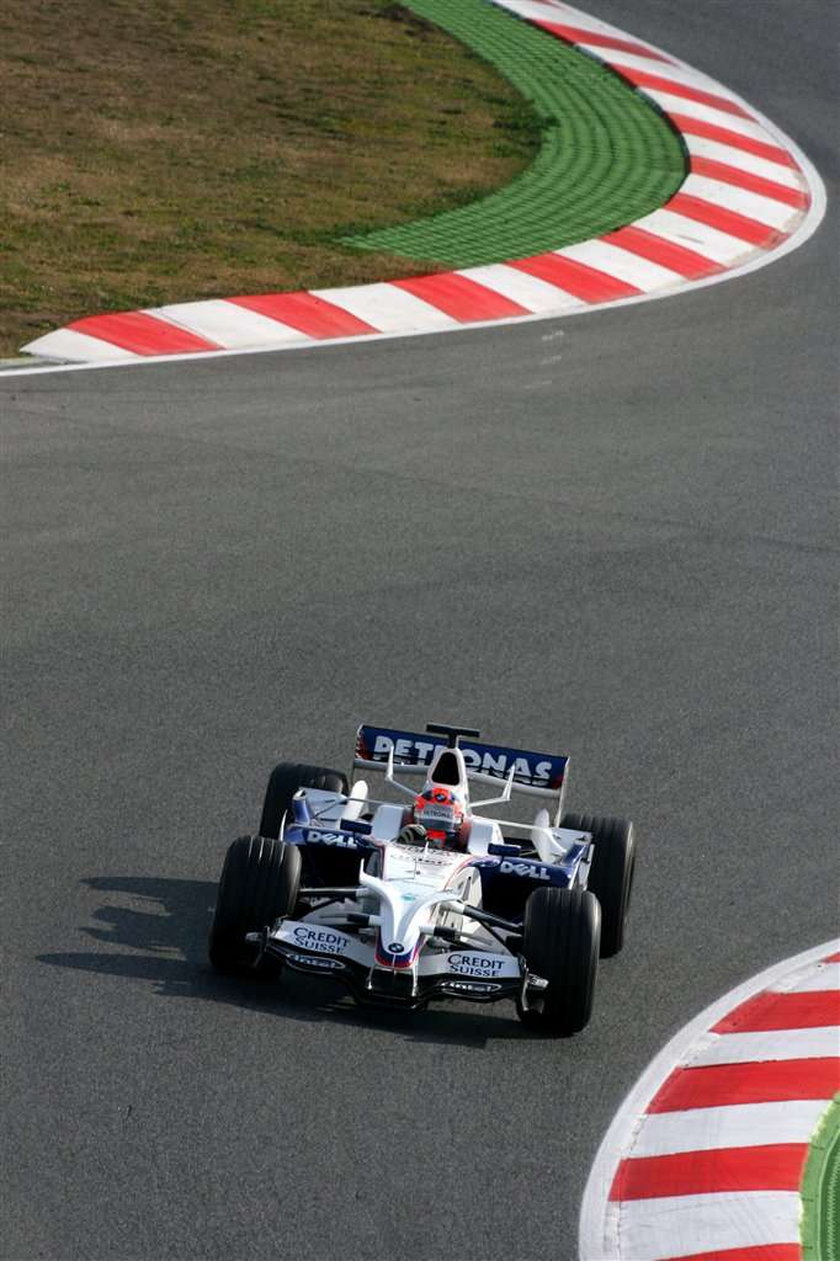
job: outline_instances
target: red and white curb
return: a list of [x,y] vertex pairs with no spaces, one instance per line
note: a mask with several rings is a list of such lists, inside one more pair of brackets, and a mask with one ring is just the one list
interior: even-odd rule
[[660,1053],[624,1101],[599,1150],[585,1192],[581,1214],[580,1261],[800,1261],[800,1183],[810,1140],[840,1084],[840,939],[772,967],[715,1003],[687,1026]]
[[560,316],[620,302],[641,301],[724,279],[762,265],[803,243],[815,231],[825,211],[825,192],[819,175],[795,143],[736,94],[672,56],[558,0],[494,0],[500,6],[612,67],[659,107],[681,134],[690,158],[690,174],[668,203],[637,221],[603,236],[542,254],[444,273],[366,285],[180,303],[143,310],[86,317],[26,344],[23,351],[49,359],[92,362],[212,352],[302,347],[324,341],[430,333],[471,325]]

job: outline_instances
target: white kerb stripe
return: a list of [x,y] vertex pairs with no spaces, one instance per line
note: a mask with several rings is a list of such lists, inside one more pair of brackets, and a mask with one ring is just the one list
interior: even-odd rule
[[663,1261],[696,1253],[799,1241],[800,1198],[798,1192],[774,1192],[760,1191],[653,1198],[621,1202],[618,1206],[618,1227],[621,1251],[620,1255],[628,1261]]
[[[612,67],[615,62],[615,68],[620,71],[618,64],[619,60],[626,60],[628,55],[621,50],[608,47],[595,43],[590,43],[583,39],[575,43],[575,47]],[[659,73],[671,78],[671,65],[659,56],[654,55],[652,50],[650,58],[646,58],[640,55],[635,55],[634,60],[638,62],[640,67],[653,73]]]
[[797,1059],[840,1057],[840,1031],[835,1027],[818,1027],[777,1031],[736,1033],[720,1035],[692,1060],[692,1067],[725,1064],[778,1061]]
[[[774,987],[773,992],[799,993],[827,991],[840,991],[840,962],[824,963],[817,969],[797,980],[791,985],[778,992]],[[838,994],[838,1016],[840,1016],[840,994]]]
[[589,15],[570,10],[561,5],[556,6],[545,3],[539,3],[534,0],[493,0],[497,5],[523,18],[539,21],[550,21],[570,25],[600,33],[614,35],[626,39],[630,37],[607,24]]
[[21,347],[23,352],[50,358],[75,362],[93,362],[138,359],[143,357],[133,352],[108,342],[68,328],[63,328],[47,334]]
[[457,273],[486,286],[520,305],[532,313],[562,312],[586,306],[584,301],[537,277],[505,264],[491,264],[462,270]]
[[362,286],[309,290],[313,295],[324,299],[340,307],[366,322],[379,331],[386,332],[407,332],[427,329],[460,327],[459,322],[407,291],[388,283],[375,283]]
[[806,1100],[723,1106],[657,1114],[645,1114],[627,1156],[635,1158],[723,1148],[760,1146],[784,1143],[809,1143],[828,1104],[823,1100]]
[[739,258],[752,254],[755,248],[743,241],[706,224],[697,221],[663,207],[643,218],[632,225],[651,232],[669,241],[695,251],[717,263],[730,266]]
[[[580,28],[626,40],[630,40],[641,45],[646,45],[647,41],[628,33],[628,32],[594,16],[568,5],[560,3],[556,5],[556,11],[549,20],[555,21]],[[671,54],[661,49],[655,50],[670,58]]]
[[733,98],[733,94],[715,80],[684,64],[655,62],[649,58],[620,50],[602,47],[596,54],[620,73],[623,69],[649,71],[687,86],[696,87],[729,98]]
[[686,133],[682,138],[691,156],[710,159],[793,189],[807,191],[807,181],[794,169],[711,139]]
[[168,305],[148,310],[149,314],[162,317],[170,322],[208,339],[226,348],[287,344],[313,340],[301,331],[240,306],[223,300],[206,300]]
[[723,128],[760,142],[779,147],[779,141],[758,123],[745,118],[694,100],[651,87],[640,87],[640,91],[657,102],[666,113],[684,115]]
[[801,214],[799,210],[786,204],[709,177],[691,173],[678,191],[703,199],[712,204],[745,216],[774,229],[782,230],[791,225]]
[[611,243],[594,239],[554,251],[559,255],[591,266],[634,286],[644,292],[650,292],[676,284],[684,284],[684,277],[671,270]]
[[541,3],[536,0],[493,0],[496,5],[526,20],[548,20],[560,22],[564,20],[560,10],[556,9],[545,2]]

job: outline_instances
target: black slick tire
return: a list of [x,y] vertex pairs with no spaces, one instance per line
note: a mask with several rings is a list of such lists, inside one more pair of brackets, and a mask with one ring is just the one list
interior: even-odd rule
[[548,982],[547,988],[529,992],[527,1007],[520,1003],[518,1010],[520,1018],[527,1027],[552,1036],[569,1036],[582,1030],[589,1021],[592,1009],[598,962],[601,914],[598,902],[593,894],[583,889],[540,888],[531,894],[525,908],[522,951],[528,971]]
[[602,910],[601,957],[612,957],[621,950],[624,939],[626,921],[631,899],[636,857],[636,842],[632,823],[624,819],[569,813],[562,817],[560,826],[593,833],[594,851],[587,886],[597,897]]
[[289,811],[294,794],[301,787],[313,788],[346,794],[348,790],[348,779],[343,773],[329,768],[305,764],[280,762],[271,773],[266,790],[259,828],[259,836],[275,839],[279,837],[283,816]]
[[301,857],[298,848],[275,839],[243,835],[229,846],[219,884],[216,907],[209,937],[209,958],[214,969],[225,974],[258,973],[270,975],[279,971],[278,960],[265,956],[258,968],[254,967],[259,948],[245,941],[246,934],[259,931],[280,917],[290,914],[297,900],[300,883]]

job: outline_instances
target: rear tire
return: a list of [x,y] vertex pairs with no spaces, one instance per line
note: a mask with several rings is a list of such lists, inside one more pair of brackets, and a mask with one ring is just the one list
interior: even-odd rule
[[594,851],[587,886],[601,903],[602,921],[600,957],[611,957],[622,949],[626,920],[630,904],[635,867],[636,851],[633,824],[625,819],[575,814],[564,814],[560,826],[593,833]]
[[520,1018],[527,1027],[555,1036],[568,1036],[582,1030],[590,1020],[598,962],[601,914],[596,896],[584,889],[539,888],[530,895],[525,908],[522,951],[528,971],[548,981],[548,987],[541,991],[535,991],[527,1009],[520,1003],[518,1010]]
[[215,970],[228,974],[247,972],[268,975],[279,971],[279,960],[265,955],[258,968],[253,968],[259,949],[245,940],[246,934],[259,931],[280,917],[290,914],[296,903],[300,884],[301,856],[298,848],[270,838],[243,836],[232,843],[227,852],[219,884],[216,907],[209,938],[209,958]]
[[282,762],[275,767],[270,776],[265,795],[259,830],[260,837],[279,838],[283,816],[290,810],[292,799],[296,791],[302,787],[321,789],[326,791],[348,794],[348,781],[346,775],[333,769],[305,764]]

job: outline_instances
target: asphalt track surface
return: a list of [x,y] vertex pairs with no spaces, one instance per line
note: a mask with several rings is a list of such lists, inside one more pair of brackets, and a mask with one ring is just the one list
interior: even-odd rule
[[[304,352],[2,380],[4,587],[4,1022],[2,1202],[5,1258],[516,1258],[574,1258],[579,1203],[593,1153],[623,1095],[658,1049],[694,1013],[749,975],[836,933],[836,536],[834,532],[837,253],[836,66],[830,0],[731,0],[677,7],[668,0],[592,0],[595,13],[671,50],[740,92],[801,144],[828,183],[829,216],[807,246],[758,273],[687,296],[562,321]],[[522,1034],[509,1007],[441,1006],[417,1017],[358,1014],[327,985],[291,980],[283,992],[219,981],[207,969],[203,947],[224,847],[256,824],[264,778],[277,755],[346,765],[358,719],[412,726],[429,718],[474,723],[490,738],[573,752],[571,807],[628,813],[637,820],[645,846],[626,953],[602,967],[593,1023],[582,1037],[554,1043]]]

